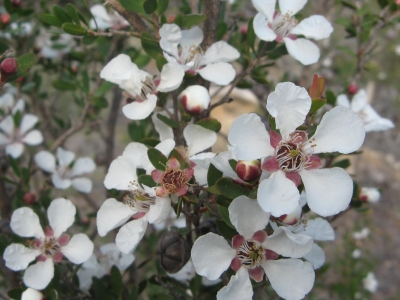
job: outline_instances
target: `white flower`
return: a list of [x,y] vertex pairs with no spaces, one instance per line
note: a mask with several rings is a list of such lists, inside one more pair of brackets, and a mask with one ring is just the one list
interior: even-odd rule
[[[319,47],[307,39],[311,38],[318,40],[328,38],[333,31],[333,27],[326,18],[320,15],[314,15],[304,19],[299,24],[294,15],[304,7],[308,0],[279,0],[280,12],[275,11],[276,0],[252,0],[253,4],[259,13],[255,17],[253,22],[255,34],[262,40],[267,41],[273,41],[284,42],[288,51],[291,56],[305,65],[309,65],[317,62],[320,56]],[[297,38],[296,35],[303,35],[307,38]]]
[[194,85],[186,88],[179,96],[185,109],[190,113],[199,114],[205,110],[208,109],[211,101],[210,96],[208,91],[205,87],[198,85]]
[[34,159],[38,166],[44,171],[52,174],[52,182],[55,187],[59,189],[66,189],[71,186],[80,192],[89,194],[92,189],[92,182],[89,178],[83,177],[81,175],[95,171],[96,166],[94,162],[91,158],[87,157],[75,159],[75,153],[66,150],[58,146],[56,155],[57,157],[57,163],[56,161],[56,157],[51,153],[47,151],[41,151],[35,155]]
[[368,272],[367,276],[362,280],[364,288],[368,291],[372,293],[376,293],[378,288],[379,284],[373,272]]
[[21,296],[21,300],[42,300],[44,299],[44,295],[40,292],[34,289],[30,288],[28,288],[23,292]]
[[[251,299],[253,294],[250,276],[257,282],[262,281],[265,272],[274,290],[284,299],[302,299],[311,289],[314,283],[315,275],[313,268],[308,262],[304,262],[299,259],[294,259],[302,256],[310,251],[312,243],[305,243],[302,247],[288,238],[283,229],[279,228],[270,237],[263,231],[269,220],[269,214],[259,209],[257,202],[244,196],[241,196],[233,200],[229,208],[229,217],[239,234],[232,238],[232,249],[224,238],[213,233],[209,233],[197,239],[192,248],[192,260],[197,273],[211,280],[216,280],[230,266],[236,273],[227,285],[218,292],[216,300],[232,300]],[[278,254],[290,258],[277,260]]]
[[362,253],[360,249],[355,249],[352,253],[352,257],[355,259],[359,259],[361,257]]
[[[70,201],[63,198],[59,198],[52,201],[47,211],[50,227],[46,227],[44,232],[41,226],[39,218],[35,212],[30,208],[26,207],[20,208],[14,211],[11,220],[10,226],[14,233],[22,237],[35,238],[28,243],[32,246],[28,248],[21,244],[14,243],[8,246],[3,255],[7,267],[15,271],[26,270],[23,279],[25,285],[32,288],[40,290],[45,288],[50,282],[54,275],[54,263],[60,262],[64,256],[74,264],[80,264],[86,261],[92,253],[94,245],[85,234],[80,233],[75,235],[70,239],[69,234],[62,234],[73,224],[76,212],[76,208]],[[36,262],[28,267],[29,263],[36,259]]]
[[23,112],[25,106],[25,102],[21,99],[19,99],[16,104],[12,93],[8,92],[0,96],[0,109],[4,115],[10,114],[15,115],[18,111]]
[[365,90],[363,88],[352,97],[351,103],[346,94],[342,94],[337,97],[337,105],[344,106],[356,112],[360,116],[364,123],[365,129],[366,132],[377,131],[385,131],[394,128],[393,122],[389,119],[380,117],[367,101],[367,95]]
[[6,154],[10,155],[14,158],[18,158],[22,155],[24,148],[24,144],[33,146],[41,144],[43,142],[43,138],[42,133],[38,130],[32,130],[38,121],[38,117],[34,115],[30,114],[23,115],[19,125],[16,127],[14,123],[14,119],[12,115],[9,115],[3,119],[0,123],[0,145],[6,145]]
[[298,206],[300,196],[297,187],[302,181],[305,187],[307,202],[311,210],[322,216],[330,216],[346,209],[351,199],[353,190],[353,182],[347,172],[341,168],[315,169],[321,166],[321,160],[314,154],[337,151],[346,154],[356,151],[363,143],[365,135],[363,123],[356,113],[344,107],[335,107],[324,115],[314,135],[309,140],[305,131],[297,131],[296,128],[303,124],[311,106],[311,99],[306,90],[296,86],[292,83],[288,82],[278,84],[275,91],[268,96],[267,109],[276,122],[276,126],[280,131],[281,135],[274,131],[267,132],[260,118],[255,114],[246,114],[241,116],[232,124],[228,136],[228,140],[234,148],[237,159],[242,160],[253,160],[266,157],[262,165],[263,170],[273,174],[268,178],[260,182],[258,193],[258,201],[262,209],[277,217],[290,213]]
[[[108,13],[104,5],[98,4],[91,6],[90,10],[94,18],[90,20],[90,27],[93,29],[106,30],[104,29],[112,28],[116,29],[125,27],[129,25],[129,23],[115,11]],[[97,28],[96,26],[97,23]]]
[[371,203],[375,203],[379,201],[381,196],[379,189],[372,187],[362,187],[361,190],[359,197],[362,201],[366,201]]
[[77,275],[79,279],[79,285],[81,289],[85,290],[89,290],[92,283],[92,277],[100,278],[105,275],[110,273],[111,267],[115,265],[123,273],[134,261],[136,257],[132,254],[124,254],[119,251],[117,247],[114,243],[110,243],[102,245],[99,249],[101,254],[96,257],[93,253],[87,261],[83,263],[82,267],[78,270]]
[[50,34],[46,30],[42,29],[38,37],[35,42],[35,47],[40,49],[39,55],[49,59],[60,58],[64,55],[72,51],[72,49],[76,46],[76,42],[74,40],[73,36],[69,34],[60,34],[56,36]]
[[[219,85],[227,85],[233,80],[236,74],[235,70],[229,62],[236,60],[240,57],[240,53],[234,48],[224,41],[219,41],[213,44],[204,52],[200,46],[203,40],[203,32],[200,28],[196,26],[188,30],[182,30],[175,24],[164,24],[159,31],[160,35],[160,46],[164,52],[164,56],[168,62],[163,68],[161,72],[161,82],[158,90],[165,92],[175,89],[181,84],[185,72],[197,73],[206,80],[210,81]],[[167,82],[163,83],[163,77],[171,76],[177,78],[179,82],[177,85],[173,86]],[[173,66],[178,66],[180,70],[175,69],[169,69]]]
[[366,227],[361,230],[362,231],[357,232],[353,232],[353,238],[357,240],[360,240],[365,239],[369,236],[370,232],[369,228]]

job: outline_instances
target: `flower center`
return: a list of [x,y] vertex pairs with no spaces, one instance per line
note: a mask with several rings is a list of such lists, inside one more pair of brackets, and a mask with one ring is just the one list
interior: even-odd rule
[[156,87],[152,78],[150,77],[152,76],[146,76],[144,81],[142,81],[142,87],[140,95],[137,98],[142,101],[144,101],[146,98],[147,100],[147,94],[155,94],[156,92]]
[[46,237],[42,240],[38,239],[33,240],[32,245],[32,247],[36,249],[41,251],[43,256],[49,257],[53,257],[57,255],[61,250],[61,246],[58,240],[54,237]]
[[161,179],[161,183],[164,188],[171,194],[178,192],[179,190],[187,184],[186,176],[184,171],[180,169],[167,169]]
[[284,15],[277,13],[274,19],[270,25],[272,30],[278,35],[276,36],[283,38],[289,35],[290,31],[296,26],[298,22],[297,21],[293,16],[287,13]]
[[261,265],[261,264],[265,259],[265,250],[261,245],[260,243],[256,241],[251,240],[249,241],[245,241],[242,245],[237,248],[237,254],[236,252],[237,257],[243,266],[244,266],[249,269],[253,269]]
[[130,191],[130,195],[125,196],[124,199],[124,204],[130,206],[128,207],[135,208],[138,212],[142,212],[146,213],[148,212],[151,206],[155,204],[155,197],[153,197],[137,189],[135,190]]
[[201,48],[200,46],[191,45],[190,47],[184,47],[181,52],[179,62],[184,65],[188,66],[191,70],[195,70],[199,69],[201,62],[203,58],[204,52]]

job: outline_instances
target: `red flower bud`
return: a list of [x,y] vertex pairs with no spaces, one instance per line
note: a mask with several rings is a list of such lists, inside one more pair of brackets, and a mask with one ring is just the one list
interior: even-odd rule
[[36,199],[36,198],[35,194],[34,194],[30,192],[26,193],[23,197],[23,199],[24,203],[29,204],[29,205],[35,203]]
[[167,23],[173,23],[176,17],[176,15],[169,15],[167,19]]
[[18,68],[18,64],[16,59],[14,58],[6,58],[1,62],[0,67],[1,78],[1,82],[3,82],[8,78],[13,75],[17,73]]
[[192,114],[199,114],[208,108],[211,100],[208,90],[202,86],[197,85],[187,87],[179,96],[182,100],[182,103],[186,111]]
[[10,14],[6,13],[2,14],[0,16],[1,23],[5,25],[9,24],[11,20],[11,18]]
[[251,181],[257,179],[261,174],[261,165],[259,161],[258,160],[248,161],[243,160],[239,160],[237,163],[236,168],[236,172],[239,178],[245,181]]
[[358,90],[358,86],[354,83],[351,83],[348,87],[347,89],[348,93],[352,95],[356,94]]
[[300,205],[292,212],[293,213],[283,215],[278,218],[281,222],[287,225],[294,225],[298,223],[301,220],[302,216],[302,209]]

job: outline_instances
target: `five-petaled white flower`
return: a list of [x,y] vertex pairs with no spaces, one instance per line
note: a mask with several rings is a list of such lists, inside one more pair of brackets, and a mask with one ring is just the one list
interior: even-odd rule
[[94,171],[96,166],[92,158],[87,157],[75,159],[75,153],[66,150],[58,146],[56,155],[57,157],[57,163],[56,161],[56,157],[51,153],[47,151],[41,151],[35,155],[34,159],[38,166],[44,171],[52,174],[52,182],[55,187],[59,189],[66,189],[71,186],[80,192],[85,193],[90,193],[92,189],[92,181],[88,178],[80,176],[86,173],[90,173]]
[[[6,263],[6,266],[14,271],[26,270],[23,277],[24,284],[29,287],[40,290],[45,288],[50,282],[54,275],[54,263],[60,263],[64,256],[71,262],[75,264],[80,264],[84,262],[89,258],[93,251],[94,245],[86,235],[81,233],[75,234],[72,238],[67,234],[62,234],[73,224],[75,217],[76,209],[72,202],[63,198],[59,198],[52,201],[47,211],[50,227],[46,227],[45,231],[41,228],[39,217],[31,208],[23,207],[15,210],[11,218],[10,226],[14,233],[22,237],[35,238],[29,242],[29,247],[16,243],[9,245],[5,250],[3,257]],[[29,263],[36,259],[36,262],[28,267]]]
[[349,108],[354,111],[360,116],[364,123],[365,129],[366,132],[377,131],[383,131],[388,130],[394,128],[394,124],[390,119],[384,118],[378,115],[368,102],[367,97],[366,90],[362,89],[353,96],[351,103],[346,94],[342,94],[337,97],[337,104]]
[[[255,17],[253,22],[255,34],[262,40],[267,41],[273,41],[284,42],[289,54],[304,65],[308,65],[317,62],[320,56],[319,47],[307,39],[310,38],[317,40],[328,38],[333,31],[332,25],[322,15],[315,15],[307,18],[298,23],[294,15],[303,8],[308,0],[279,0],[280,12],[275,11],[276,0],[252,0],[253,4],[259,13]],[[303,35],[307,38],[297,38],[296,35]]]
[[[240,196],[232,201],[229,207],[229,217],[239,234],[232,238],[232,249],[223,237],[213,233],[209,233],[197,239],[194,244],[191,253],[194,266],[197,273],[211,280],[218,279],[223,272],[230,266],[237,274],[232,276],[228,285],[220,290],[217,295],[217,300],[234,300],[251,299],[253,294],[252,285],[249,276],[257,282],[262,281],[265,273],[270,281],[272,287],[281,298],[294,300],[303,298],[311,289],[314,283],[315,275],[313,268],[310,263],[297,259],[310,251],[312,244],[312,239],[307,239],[303,245],[294,242],[283,229],[279,228],[270,237],[263,231],[269,220],[269,214],[259,209],[257,202],[244,196]],[[279,255],[290,258],[284,259],[277,259]]]
[[261,182],[258,189],[258,201],[262,209],[277,217],[290,213],[298,206],[300,196],[297,187],[302,181],[305,187],[307,202],[311,210],[322,216],[334,215],[347,208],[352,196],[353,188],[353,181],[345,170],[337,167],[322,169],[315,169],[321,166],[321,161],[315,154],[326,152],[338,152],[346,154],[356,151],[363,143],[365,135],[363,123],[357,114],[349,109],[338,105],[324,115],[314,135],[309,140],[305,131],[296,130],[304,121],[311,107],[311,99],[306,90],[288,82],[278,84],[275,91],[268,96],[267,109],[276,122],[276,126],[280,131],[281,135],[273,131],[267,132],[260,118],[255,114],[246,114],[241,116],[233,123],[228,136],[228,140],[234,147],[237,159],[244,160],[252,160],[266,157],[262,165],[262,169],[273,174]]

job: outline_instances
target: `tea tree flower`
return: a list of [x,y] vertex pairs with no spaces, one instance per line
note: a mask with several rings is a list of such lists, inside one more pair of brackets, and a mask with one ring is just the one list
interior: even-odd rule
[[[32,288],[40,290],[45,288],[50,282],[54,275],[54,263],[60,263],[64,256],[74,264],[80,264],[84,262],[89,258],[93,251],[94,245],[84,233],[75,234],[72,238],[64,232],[73,224],[76,212],[76,208],[70,201],[63,198],[59,198],[52,201],[47,211],[50,226],[43,230],[40,224],[39,218],[31,208],[23,207],[15,210],[11,218],[10,226],[14,233],[22,237],[33,238],[35,239],[28,241],[29,247],[16,243],[9,245],[5,250],[3,257],[6,263],[6,266],[14,271],[26,270],[23,279],[25,285]],[[29,266],[28,265],[36,258],[36,263]]]
[[364,288],[368,291],[372,293],[376,293],[378,289],[379,285],[379,283],[376,278],[374,273],[372,272],[368,272],[367,276],[362,280]]
[[[261,40],[270,41],[284,42],[288,52],[292,57],[299,61],[304,65],[309,65],[318,61],[320,56],[319,47],[307,39],[311,38],[317,40],[328,38],[333,31],[332,25],[322,15],[314,15],[305,19],[298,23],[295,16],[304,6],[308,0],[298,0],[294,1],[286,0],[279,0],[280,13],[275,10],[276,0],[252,0],[254,6],[258,12],[253,21],[254,29],[255,33]],[[299,38],[295,35],[302,35],[306,38]]]
[[87,157],[75,159],[75,153],[66,150],[58,146],[57,150],[56,157],[51,153],[47,151],[41,151],[35,155],[34,159],[38,166],[44,171],[52,174],[51,178],[54,186],[59,189],[66,189],[71,186],[80,192],[89,194],[92,189],[92,181],[88,178],[82,176],[83,174],[92,172],[95,170],[96,166],[94,162],[91,158]]

